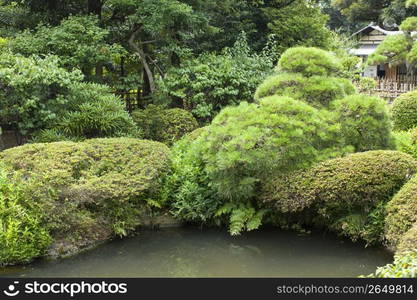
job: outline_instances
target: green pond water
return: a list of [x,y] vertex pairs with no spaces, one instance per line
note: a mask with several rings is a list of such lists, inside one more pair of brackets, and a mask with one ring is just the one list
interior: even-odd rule
[[359,275],[372,273],[378,267],[392,261],[392,255],[382,248],[366,248],[361,244],[355,244],[345,240],[341,240],[330,234],[314,233],[307,235],[300,235],[294,232],[267,229],[246,233],[237,237],[231,237],[225,230],[215,229],[203,229],[185,227],[142,232],[136,237],[113,241],[73,257],[54,261],[40,260],[23,267],[11,267],[0,269],[0,277],[10,276],[25,277],[355,277]]

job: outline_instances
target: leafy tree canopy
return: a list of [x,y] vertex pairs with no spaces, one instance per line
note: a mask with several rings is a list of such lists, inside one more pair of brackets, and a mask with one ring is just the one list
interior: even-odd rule
[[59,59],[61,65],[70,70],[76,68],[82,70],[86,76],[90,75],[93,68],[99,64],[111,64],[114,59],[119,56],[124,54],[124,49],[120,46],[116,44],[109,44],[105,41],[109,33],[106,29],[99,28],[98,19],[93,16],[72,16],[64,20],[57,26],[41,25],[37,26],[34,32],[27,30],[17,36],[9,41],[8,45],[12,52],[21,54],[26,56],[35,55],[41,56],[56,55]]
[[401,23],[405,18],[416,12],[410,7],[410,3],[405,3],[411,1],[401,0],[333,0],[332,5],[341,11],[349,19],[353,21],[378,22],[379,24],[391,26]]
[[402,64],[406,64],[408,73],[413,72],[413,68],[417,65],[417,46],[416,39],[413,32],[417,30],[417,17],[409,17],[402,22],[400,29],[404,32],[401,34],[388,36],[377,48],[375,52],[369,56],[367,64],[371,65],[385,63],[395,66]]

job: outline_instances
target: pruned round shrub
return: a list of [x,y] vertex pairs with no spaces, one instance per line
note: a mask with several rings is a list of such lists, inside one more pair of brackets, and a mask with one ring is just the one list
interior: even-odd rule
[[316,216],[317,225],[323,225],[350,237],[355,240],[361,237],[371,243],[383,238],[384,225],[383,220],[385,215],[383,206],[417,171],[417,162],[407,154],[395,151],[381,151],[357,153],[323,162],[305,171],[300,171],[284,176],[279,176],[267,181],[260,196],[260,201],[265,205],[283,213],[295,213],[308,209],[312,210],[312,214]]
[[333,109],[337,114],[338,121],[341,125],[342,134],[345,138],[346,144],[354,146],[356,152],[385,149],[391,149],[395,148],[395,143],[391,133],[391,122],[385,102],[381,98],[357,94],[336,101],[332,103]]
[[198,123],[191,113],[185,110],[177,108],[169,109],[164,109],[161,107],[154,105],[149,105],[145,110],[137,110],[133,112],[132,116],[138,127],[144,131],[144,138],[162,142],[169,145],[178,140],[187,133],[188,133],[198,128]]
[[320,111],[303,102],[287,97],[274,96],[261,99],[259,105],[242,103],[238,106],[225,108],[213,121],[207,132],[203,141],[204,145],[204,158],[208,172],[212,178],[213,184],[217,186],[220,194],[229,199],[248,199],[255,195],[256,187],[261,181],[271,175],[308,167],[315,162],[336,156],[342,152],[339,127],[333,124],[332,119],[327,111]]
[[394,125],[394,129],[399,130],[408,130],[417,127],[417,91],[412,91],[399,96],[399,97],[394,100],[392,110],[392,114]]
[[386,237],[391,246],[396,247],[399,243],[404,235],[417,221],[417,175],[405,185],[400,190],[387,205],[386,230]]
[[308,77],[317,75],[318,76],[333,76],[340,72],[342,68],[336,57],[330,52],[320,49],[312,47],[293,47],[285,51],[282,55],[278,63],[278,71],[293,73],[298,73]]
[[401,238],[397,248],[397,253],[405,253],[411,251],[417,251],[417,221]]
[[255,94],[255,99],[258,100],[265,97],[274,95],[285,96],[289,96],[293,98],[307,102],[312,105],[318,107],[327,107],[331,101],[342,98],[355,92],[355,88],[349,80],[341,78],[331,77],[321,77],[319,76],[305,77],[299,74],[282,73],[284,74],[275,75],[268,78],[259,86]]
[[[193,135],[186,137],[186,142],[181,142],[173,148],[184,148],[179,152],[179,161],[172,177],[177,183],[172,190],[174,213],[182,218],[207,222],[207,220],[218,223],[228,222],[231,235],[239,234],[243,230],[254,230],[261,225],[263,217],[267,211],[252,201],[257,194],[260,183],[270,175],[308,167],[315,162],[339,155],[350,150],[344,147],[339,132],[339,126],[334,124],[329,112],[318,110],[303,102],[287,97],[272,96],[260,100],[258,104],[250,104],[243,102],[238,106],[231,106],[224,109],[216,116],[211,125]],[[208,210],[205,205],[210,202],[215,203],[216,210]],[[187,167],[182,170],[182,163]]]
[[3,265],[30,262],[33,258],[43,255],[50,242],[50,237],[46,229],[40,223],[39,216],[30,210],[31,203],[25,197],[23,191],[24,183],[19,181],[8,173],[0,166],[0,252],[0,266]]
[[29,144],[0,152],[0,158],[8,169],[19,172],[25,183],[24,195],[32,206],[33,211],[40,215],[42,224],[47,228],[53,239],[52,251],[57,255],[75,252],[116,235],[126,235],[140,224],[141,214],[145,214],[150,207],[160,205],[158,201],[162,178],[168,170],[169,150],[165,145],[157,142],[125,138],[116,138],[112,139],[93,139],[78,143],[70,142],[63,142],[43,144]]

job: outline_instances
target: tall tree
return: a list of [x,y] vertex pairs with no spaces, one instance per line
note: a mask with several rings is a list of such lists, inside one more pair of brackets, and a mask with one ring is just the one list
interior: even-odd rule
[[352,21],[375,22],[382,26],[391,27],[401,23],[406,17],[414,15],[417,11],[413,8],[407,8],[406,2],[415,0],[332,0],[332,5],[338,9]]
[[269,2],[269,6],[262,9],[268,20],[268,28],[270,32],[274,37],[278,45],[278,49],[280,53],[293,46],[311,46],[327,48],[331,34],[326,25],[328,18],[322,13],[320,8],[315,1],[305,0],[296,0],[292,1],[274,0]]
[[410,17],[403,21],[400,28],[404,33],[397,35],[390,35],[378,46],[376,50],[368,59],[368,64],[373,65],[373,64],[388,63],[393,66],[397,66],[402,64],[406,65],[408,74],[413,76],[414,70],[417,66],[417,39],[413,33],[417,30],[417,17]]

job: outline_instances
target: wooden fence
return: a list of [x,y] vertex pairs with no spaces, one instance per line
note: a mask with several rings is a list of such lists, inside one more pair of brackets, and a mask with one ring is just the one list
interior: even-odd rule
[[145,101],[144,97],[139,93],[134,91],[132,92],[115,92],[116,95],[120,97],[125,104],[126,108],[126,110],[130,113],[136,109],[141,108],[143,108],[145,103],[143,102]]
[[396,98],[402,94],[412,91],[417,88],[417,82],[403,82],[399,81],[381,80],[377,80],[377,85],[375,89],[374,88],[373,93],[387,100],[392,101]]

